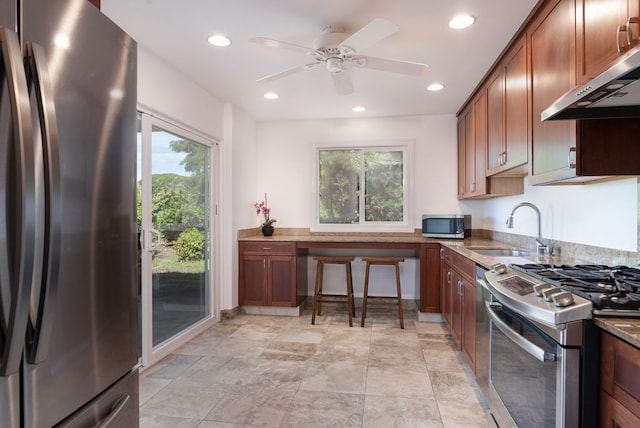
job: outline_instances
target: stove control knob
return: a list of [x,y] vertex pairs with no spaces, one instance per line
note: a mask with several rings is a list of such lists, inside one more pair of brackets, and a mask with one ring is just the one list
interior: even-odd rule
[[535,292],[536,296],[541,297],[543,296],[543,291],[554,287],[547,283],[543,283],[541,284],[537,284],[533,286],[534,294]]
[[542,293],[544,300],[548,302],[552,301],[553,295],[556,294],[561,293],[564,291],[562,289],[554,287],[552,287],[546,289],[542,291]]
[[552,297],[554,304],[558,307],[564,307],[572,305],[574,303],[574,299],[572,293],[566,291],[561,293],[555,294]]

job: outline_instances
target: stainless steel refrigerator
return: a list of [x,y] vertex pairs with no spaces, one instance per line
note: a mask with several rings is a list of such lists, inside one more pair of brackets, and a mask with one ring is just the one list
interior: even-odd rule
[[0,0],[0,247],[0,427],[138,427],[136,231],[135,175],[136,163],[136,43],[86,0]]

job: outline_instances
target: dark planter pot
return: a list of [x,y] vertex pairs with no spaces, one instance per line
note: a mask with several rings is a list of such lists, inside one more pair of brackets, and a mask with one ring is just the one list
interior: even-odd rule
[[274,226],[265,226],[261,229],[264,236],[272,236],[274,232],[275,229]]

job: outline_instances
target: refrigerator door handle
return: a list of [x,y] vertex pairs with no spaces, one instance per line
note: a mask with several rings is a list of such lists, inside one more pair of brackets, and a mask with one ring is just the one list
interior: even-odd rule
[[[2,51],[1,73],[5,75],[11,116],[9,137],[14,141],[9,152],[12,166],[11,182],[6,194],[10,195],[7,201],[7,221],[10,225],[13,238],[8,240],[16,246],[9,249],[11,258],[8,275],[9,281],[7,291],[2,291],[3,322],[5,341],[2,345],[0,367],[0,376],[7,376],[18,372],[24,347],[24,342],[29,314],[29,303],[34,265],[36,216],[35,209],[35,191],[34,156],[31,115],[28,92],[19,41],[16,33],[4,27],[0,27],[0,43]],[[4,299],[9,297],[9,303]]]
[[25,45],[25,62],[27,73],[28,88],[33,95],[37,109],[41,145],[34,150],[42,150],[42,164],[44,184],[44,233],[42,259],[36,266],[41,266],[42,275],[34,275],[35,280],[40,279],[39,283],[33,283],[34,291],[37,287],[39,300],[32,320],[34,324],[29,326],[28,337],[29,348],[27,354],[28,361],[33,364],[37,364],[45,360],[52,334],[52,329],[58,284],[58,277],[60,258],[60,243],[61,229],[59,141],[55,106],[53,98],[53,88],[49,74],[44,48],[28,41]]
[[111,411],[104,420],[97,425],[96,428],[106,428],[111,425],[111,424],[118,416],[126,406],[130,398],[130,394],[124,394],[113,406]]

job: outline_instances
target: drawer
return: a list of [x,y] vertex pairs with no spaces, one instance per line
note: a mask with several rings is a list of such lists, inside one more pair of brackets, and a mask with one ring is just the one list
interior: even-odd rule
[[290,255],[296,255],[296,244],[293,242],[264,242],[253,241],[249,242],[239,242],[239,250],[240,254],[258,254],[263,255],[267,254]]
[[450,249],[448,247],[442,246],[441,245],[440,252],[440,257],[442,261],[445,261],[449,263],[452,263],[452,256],[454,252]]
[[468,258],[457,253],[453,253],[453,263],[454,268],[464,275],[468,277],[473,280],[472,283],[475,283],[475,273],[476,265],[474,261]]

